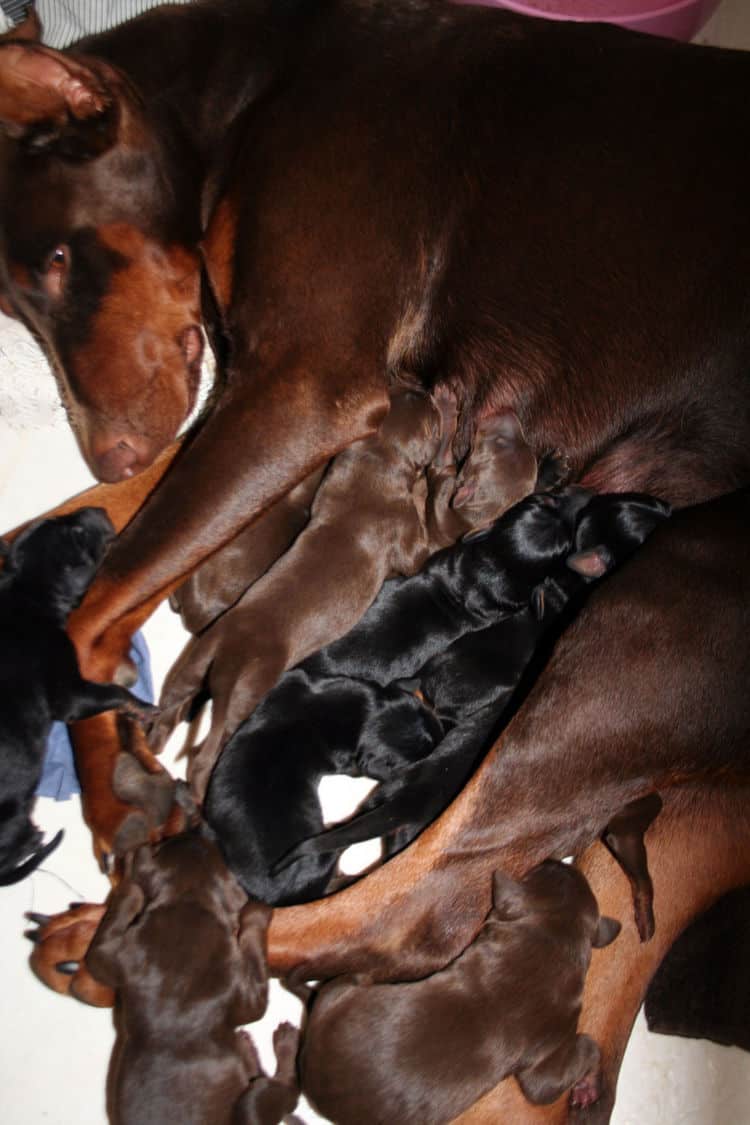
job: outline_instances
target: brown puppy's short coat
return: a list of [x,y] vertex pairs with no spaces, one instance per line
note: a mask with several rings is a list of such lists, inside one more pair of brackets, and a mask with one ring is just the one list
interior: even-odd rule
[[145,844],[134,853],[130,872],[115,889],[86,959],[89,969],[98,980],[117,990],[116,1024],[118,1035],[110,1067],[108,1097],[111,1120],[117,1125],[230,1125],[235,1102],[246,1093],[254,1071],[252,1058],[236,1028],[261,1017],[267,1003],[266,933],[270,912],[264,905],[250,902],[226,868],[216,847],[200,828],[151,848]]
[[450,966],[423,980],[396,985],[335,981],[323,986],[313,1000],[301,1056],[302,1088],[314,1106],[338,1125],[445,1125],[508,1074],[514,1074],[528,1099],[548,1104],[586,1077],[593,1086],[600,1052],[590,1037],[576,1034],[584,981],[593,947],[605,946],[619,933],[619,922],[601,916],[585,878],[572,867],[548,860],[518,883],[500,872],[493,876],[493,906],[477,938]]

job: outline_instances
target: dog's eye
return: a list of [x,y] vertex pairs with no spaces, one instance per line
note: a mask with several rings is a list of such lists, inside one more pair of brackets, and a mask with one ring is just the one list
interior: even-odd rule
[[45,288],[49,296],[56,299],[62,293],[70,264],[70,251],[67,245],[61,245],[54,248],[48,256],[44,265],[44,280]]

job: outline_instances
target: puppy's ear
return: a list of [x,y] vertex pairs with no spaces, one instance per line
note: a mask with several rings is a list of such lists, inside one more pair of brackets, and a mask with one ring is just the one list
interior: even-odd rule
[[140,886],[129,878],[125,878],[111,894],[107,909],[86,955],[85,959],[88,969],[97,980],[113,988],[117,987],[120,981],[120,957],[124,933],[142,912],[145,905],[145,896]]
[[592,580],[603,576],[613,564],[610,552],[604,545],[577,552],[567,557],[566,563],[568,567],[588,580]]
[[496,870],[493,875],[493,910],[500,920],[507,921],[513,921],[519,919],[528,913],[528,908],[526,892],[521,884],[500,870]]
[[0,561],[4,561],[8,555],[10,550],[9,544],[0,536]]
[[595,948],[602,948],[613,942],[620,932],[621,928],[620,922],[610,917],[604,916],[600,916],[597,929],[591,945]]

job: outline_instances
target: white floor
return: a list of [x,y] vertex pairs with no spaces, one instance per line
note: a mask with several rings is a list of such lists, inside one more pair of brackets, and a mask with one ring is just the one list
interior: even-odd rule
[[[26,962],[30,946],[22,937],[24,911],[56,912],[73,900],[102,900],[108,889],[95,864],[76,798],[66,802],[38,801],[37,820],[49,834],[64,826],[66,835],[61,846],[41,869],[20,885],[0,890],[3,906],[0,930],[0,993],[3,1017],[0,1026],[0,1124],[5,1125],[105,1125],[104,1082],[113,1036],[110,1013],[66,1000],[45,989],[32,975]],[[32,340],[17,325],[0,316],[0,531],[8,529],[88,486],[91,480],[80,459],[53,391],[52,379]],[[739,1050],[651,1035],[639,1020],[625,1060],[613,1122],[617,1125],[741,1125],[750,1121],[750,1057]],[[184,640],[175,616],[164,606],[146,626],[157,688]],[[700,38],[707,41],[750,48],[750,1],[726,0]],[[299,1004],[275,986],[270,1010],[257,1037],[266,1065],[270,1065],[270,1030],[280,1018],[298,1019]],[[358,797],[335,784],[328,790],[327,806],[340,817]],[[309,1122],[322,1120],[303,1105],[300,1114]]]

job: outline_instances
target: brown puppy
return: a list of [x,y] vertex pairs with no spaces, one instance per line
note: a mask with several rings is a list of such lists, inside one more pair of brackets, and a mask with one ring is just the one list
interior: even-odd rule
[[222,613],[231,606],[286,552],[309,521],[312,503],[325,470],[319,469],[304,480],[214,555],[210,556],[170,598],[171,607],[179,612],[185,628],[194,635],[202,632]]
[[338,1125],[445,1125],[508,1074],[514,1074],[527,1098],[536,1103],[551,1103],[581,1080],[594,1092],[600,1050],[588,1036],[576,1034],[584,983],[592,949],[608,945],[621,929],[618,921],[601,917],[585,878],[575,868],[549,860],[527,874],[519,884],[499,871],[493,877],[493,906],[474,942],[447,968],[423,980],[397,985],[341,980],[323,986],[315,998],[305,1031],[301,1059],[302,1088],[314,1107]]
[[129,872],[112,893],[106,911],[87,955],[87,965],[97,980],[117,990],[116,1024],[118,1035],[111,1062],[108,1091],[110,1118],[117,1125],[207,1125],[224,1125],[253,1118],[233,1118],[234,1103],[248,1091],[254,1061],[236,1027],[261,1018],[267,1003],[266,933],[270,912],[264,905],[250,902],[225,867],[219,852],[202,827],[154,847],[143,846],[133,854]]
[[213,704],[211,732],[189,761],[189,776],[193,793],[201,799],[220,749],[287,670],[326,644],[346,633],[370,606],[387,577],[415,574],[433,551],[453,543],[461,534],[489,523],[533,489],[537,478],[537,464],[511,411],[487,418],[480,424],[470,453],[458,476],[449,450],[455,433],[455,400],[444,392],[437,398],[406,391],[393,397],[390,410],[377,433],[337,455],[314,498],[310,522],[283,557],[243,595],[238,604],[187,646],[166,679],[151,745],[160,746],[202,688],[207,688]]
[[[200,354],[199,242],[229,348],[228,370],[210,416],[120,540],[72,626],[85,676],[110,679],[134,628],[196,565],[342,448],[373,432],[388,406],[388,390],[406,380],[429,391],[438,379],[454,386],[459,400],[459,456],[480,417],[504,408],[514,409],[536,456],[557,452],[572,478],[605,490],[640,489],[684,505],[750,480],[746,280],[750,271],[750,156],[740,144],[750,61],[747,56],[634,36],[619,29],[530,19],[494,8],[410,0],[375,6],[353,0],[280,5],[270,0],[213,0],[177,8],[163,7],[65,53],[15,41],[0,45],[0,116],[9,134],[2,144],[2,283],[4,304],[29,324],[55,361],[84,454],[100,479],[121,480],[147,466],[194,410]],[[78,750],[92,826],[103,846],[111,846],[119,825],[103,802],[114,723],[105,719],[90,727]]]

